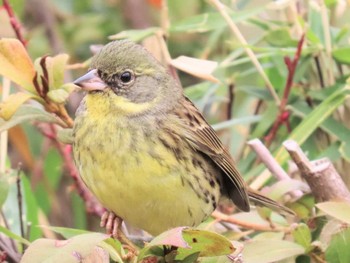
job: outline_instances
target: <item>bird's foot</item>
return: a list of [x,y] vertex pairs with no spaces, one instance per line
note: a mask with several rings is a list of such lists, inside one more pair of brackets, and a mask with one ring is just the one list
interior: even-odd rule
[[121,228],[122,226],[123,219],[119,217],[114,213],[109,211],[105,211],[101,218],[100,226],[104,228],[106,228],[106,233],[116,239],[120,241],[124,249],[128,251],[126,255],[123,256],[123,259],[130,259],[138,255],[138,250],[136,246],[127,237],[123,232]]

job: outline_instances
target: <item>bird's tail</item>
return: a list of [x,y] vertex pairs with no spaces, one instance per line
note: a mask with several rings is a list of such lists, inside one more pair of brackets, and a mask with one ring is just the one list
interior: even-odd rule
[[289,215],[294,215],[295,217],[295,213],[290,209],[265,196],[264,196],[261,194],[252,189],[248,189],[248,195],[251,202],[256,205],[259,206],[267,207],[275,211],[282,212]]

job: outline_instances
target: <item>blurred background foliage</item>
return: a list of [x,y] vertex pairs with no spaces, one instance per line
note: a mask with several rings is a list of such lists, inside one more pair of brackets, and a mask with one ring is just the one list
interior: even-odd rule
[[[11,0],[10,4],[22,26],[21,30],[28,44],[26,48],[32,60],[46,55],[69,54],[69,64],[64,76],[64,82],[68,83],[85,72],[90,58],[97,45],[107,43],[111,38],[126,37],[142,42],[146,37],[161,33],[166,38],[166,45],[172,58],[182,55],[219,62],[213,75],[221,82],[207,81],[181,71],[177,72],[186,93],[196,104],[217,131],[238,162],[238,166],[247,181],[259,188],[274,181],[246,142],[257,137],[264,141],[282,167],[292,176],[298,177],[297,168],[287,161],[286,152],[282,153],[281,146],[286,139],[293,138],[300,144],[311,160],[327,157],[331,160],[348,187],[350,186],[349,166],[350,156],[350,122],[347,79],[350,71],[350,2],[343,0],[304,0],[287,1],[241,0],[223,1],[225,9],[246,40],[246,45],[236,37],[212,1],[185,0],[167,1],[167,6],[160,0],[96,0],[82,1],[60,0]],[[57,237],[53,230],[37,226],[44,225],[101,231],[98,226],[99,216],[89,214],[64,163],[62,154],[51,139],[43,135],[42,122],[35,120],[10,128],[7,168],[12,167],[9,186],[0,191],[3,217],[7,219],[8,229],[20,236],[20,221],[18,215],[18,195],[15,181],[18,165],[22,163],[23,222],[32,224],[24,237],[31,242],[40,237]],[[290,257],[291,262],[295,262],[295,256],[302,254],[296,260],[302,262],[350,262],[344,250],[340,252],[344,257],[333,261],[333,251],[325,253],[329,247],[341,248],[320,234],[327,220],[315,212],[311,195],[305,195],[297,201],[292,200],[289,205],[299,216],[293,242],[304,247],[303,251],[290,255],[281,248],[279,256],[271,259],[255,258],[248,251],[258,251],[250,242],[246,247],[248,262],[270,262]],[[293,59],[304,34],[305,38],[293,79],[290,92],[285,94],[287,79],[290,74],[287,57]],[[3,7],[0,11],[0,37],[17,38],[6,11]],[[274,97],[267,87],[268,85],[245,52],[245,48],[250,48],[258,59],[278,98]],[[82,94],[72,92],[65,105],[72,119]],[[342,219],[333,230],[327,229],[329,238],[339,231],[340,227],[350,223]],[[229,231],[226,235],[234,239],[241,238],[246,235],[235,235]],[[335,218],[345,211],[349,212],[349,207],[342,207],[337,212]],[[260,250],[270,249],[270,243],[265,241],[265,246],[259,245]],[[286,107],[281,108],[277,102],[287,99]],[[258,216],[240,214],[244,220]],[[349,231],[341,234],[350,242]],[[296,237],[299,233],[308,240],[301,241]],[[277,122],[276,134],[271,131]],[[285,236],[275,236],[271,239],[281,239]],[[11,93],[19,89],[13,85]],[[312,243],[316,242],[326,242],[322,245]],[[284,226],[292,222],[283,221]],[[285,119],[279,118],[285,113]],[[257,234],[256,230],[249,238]]]

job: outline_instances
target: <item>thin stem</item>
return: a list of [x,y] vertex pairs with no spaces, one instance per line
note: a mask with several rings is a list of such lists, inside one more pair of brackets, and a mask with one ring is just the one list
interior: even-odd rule
[[[21,235],[24,239],[25,235],[23,221],[23,215],[22,198],[21,183],[21,179],[20,174],[22,169],[21,168],[21,164],[18,165],[18,166],[16,182],[17,188],[17,195],[18,207],[19,215],[20,229]],[[24,251],[24,244],[22,244],[22,251]]]
[[22,28],[21,24],[17,19],[14,13],[12,8],[9,3],[8,0],[3,0],[3,6],[6,11],[8,14],[10,21],[12,27],[15,33],[18,40],[22,43],[25,48],[27,44],[27,43],[22,34]]
[[276,119],[273,125],[268,134],[265,138],[265,143],[268,148],[276,136],[278,130],[283,123],[287,127],[288,133],[291,130],[289,121],[289,117],[290,113],[286,108],[291,90],[293,86],[293,80],[298,63],[300,58],[303,45],[304,41],[305,35],[302,35],[301,39],[299,40],[296,52],[292,61],[289,57],[285,57],[285,63],[287,67],[288,73],[287,79],[284,90],[283,96],[281,102],[279,106],[279,114]]
[[238,225],[244,228],[259,231],[274,231],[278,232],[282,231],[283,232],[288,233],[290,232],[290,228],[285,227],[281,227],[265,225],[252,223],[237,219],[232,216],[227,215],[222,213],[218,211],[213,211],[212,215],[215,219],[226,222]]
[[280,105],[280,100],[273,86],[254,53],[251,48],[250,48],[248,43],[236,25],[228,14],[226,10],[224,5],[218,0],[209,0],[220,13],[224,19],[225,19],[231,30],[240,42],[247,54],[250,59],[263,79],[268,89],[275,101],[277,105]]
[[228,94],[229,92],[228,96],[229,102],[228,100],[227,115],[227,120],[230,120],[232,117],[232,109],[234,104],[234,100],[235,96],[234,91],[235,86],[232,82],[232,84],[229,84],[228,89]]
[[325,86],[323,76],[321,67],[320,63],[319,58],[317,55],[314,59],[315,59],[315,62],[317,70],[317,71],[319,77],[320,85],[323,89]]

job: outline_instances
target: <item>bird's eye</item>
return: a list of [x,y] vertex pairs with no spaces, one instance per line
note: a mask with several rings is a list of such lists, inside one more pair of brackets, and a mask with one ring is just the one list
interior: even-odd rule
[[126,84],[132,81],[133,79],[133,75],[130,71],[126,71],[122,73],[119,78],[121,81],[122,82],[125,84]]

